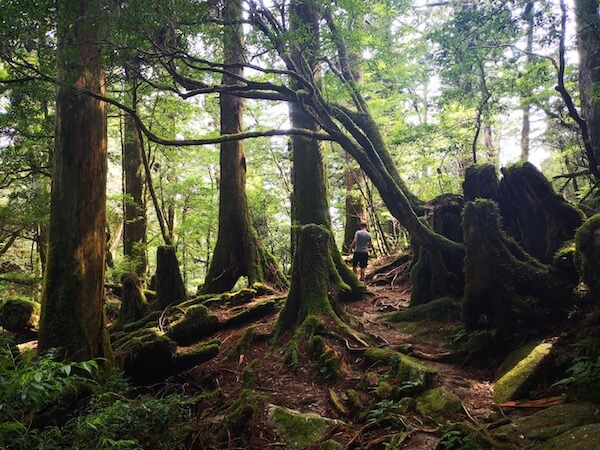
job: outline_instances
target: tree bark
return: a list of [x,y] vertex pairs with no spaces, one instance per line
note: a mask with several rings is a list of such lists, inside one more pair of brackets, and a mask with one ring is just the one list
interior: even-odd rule
[[588,154],[589,163],[594,166],[589,170],[597,176],[600,169],[598,165],[600,161],[600,35],[600,25],[599,6],[597,0],[575,0],[575,9],[577,24],[577,37],[580,60],[579,76],[582,116],[586,123],[590,142],[593,151]]
[[[330,315],[337,319],[334,312],[339,293],[343,291],[359,295],[362,291],[357,279],[349,268],[343,261],[332,236],[328,197],[329,198],[323,146],[321,142],[304,136],[292,136],[291,144],[293,164],[292,171],[293,188],[292,201],[292,241],[293,255],[291,286],[284,308],[278,320],[279,331],[289,331],[302,324],[309,315]],[[316,65],[314,58],[319,41],[318,27],[319,15],[310,1],[297,0],[291,3],[290,26],[293,31],[300,34],[292,54],[296,66],[303,72],[312,76]],[[300,105],[294,103],[290,105],[291,126],[318,131],[319,127]],[[295,81],[295,88],[300,88],[299,82]]]
[[105,74],[96,44],[101,38],[101,6],[99,1],[74,2],[59,0],[57,6],[59,21],[57,30],[58,46],[58,86],[50,220],[49,245],[42,297],[42,307],[39,336],[39,347],[42,351],[54,347],[61,347],[66,357],[73,360],[85,360],[98,357],[113,360],[106,329],[103,302],[106,236],[105,225],[107,162],[107,119],[105,103],[79,92],[75,88],[83,88],[99,95],[105,95]]
[[[125,198],[124,208],[123,250],[125,255],[133,265],[133,272],[143,281],[147,275],[148,263],[146,229],[147,228],[145,186],[145,174],[142,153],[144,151],[134,119],[129,115],[124,115],[124,124],[123,167],[122,165]],[[136,110],[136,85],[132,77],[128,77],[130,84],[132,109]]]
[[[279,269],[273,257],[266,252],[251,223],[248,202],[246,194],[246,162],[243,147],[243,140],[221,143],[220,154],[219,229],[214,252],[204,285],[201,289],[201,293],[218,293],[231,290],[241,276],[248,276],[248,284],[266,282],[279,289],[288,286],[285,278]],[[225,56],[225,72],[222,84],[235,84],[243,74],[241,65],[244,61],[243,35],[241,21],[241,6],[239,0],[227,0],[223,9],[223,19],[226,24],[223,37]],[[220,94],[221,134],[238,133],[242,131],[243,113],[243,99],[235,96]]]

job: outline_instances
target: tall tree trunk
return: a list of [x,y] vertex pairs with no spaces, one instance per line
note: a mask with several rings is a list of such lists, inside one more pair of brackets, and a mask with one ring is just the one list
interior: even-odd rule
[[39,349],[44,350],[59,346],[70,360],[83,360],[100,357],[113,360],[105,324],[103,301],[106,238],[105,233],[107,161],[107,119],[105,103],[79,92],[75,88],[85,89],[105,96],[105,75],[96,43],[101,40],[101,2],[92,0],[79,2],[59,0],[56,5],[59,19],[57,30],[58,46],[58,73],[60,85],[57,91],[55,141],[52,184],[49,247],[42,297],[42,308],[39,336]]
[[[321,142],[304,136],[292,136],[291,141],[293,156],[292,178],[293,182],[292,209],[292,229],[293,257],[291,286],[287,300],[278,321],[280,331],[290,330],[303,323],[309,315],[336,315],[337,295],[341,292],[360,295],[362,289],[353,273],[343,261],[332,237],[328,200],[329,196],[323,146]],[[299,71],[312,75],[316,65],[314,58],[319,41],[318,32],[319,16],[310,1],[297,0],[291,3],[290,26],[295,32],[302,31],[292,55],[293,60]],[[298,104],[290,104],[290,115],[292,127],[318,131],[318,126]]]
[[[217,241],[211,264],[204,285],[200,291],[204,293],[216,293],[231,290],[241,276],[247,276],[249,284],[260,282],[267,282],[279,288],[286,286],[287,282],[275,263],[274,258],[265,251],[251,223],[246,190],[246,162],[242,141],[221,143],[220,156],[219,227]],[[226,24],[223,37],[226,71],[223,76],[222,84],[235,84],[243,71],[241,65],[244,60],[243,36],[241,21],[241,6],[239,0],[226,0],[222,14]],[[220,101],[221,134],[241,133],[243,118],[243,98],[221,94]]]
[[[123,247],[124,254],[133,264],[133,271],[143,281],[146,275],[148,267],[147,244],[146,230],[147,226],[145,188],[145,174],[142,153],[144,151],[134,119],[130,115],[125,115],[124,122],[123,165],[123,187],[125,195],[124,210]],[[128,77],[130,81],[132,110],[137,108],[136,85],[132,78]]]
[[[575,6],[577,25],[577,37],[580,60],[579,75],[582,117],[585,123],[579,123],[581,129],[583,124],[582,136],[586,142],[586,154],[591,173],[598,179],[600,178],[600,169],[598,165],[600,160],[600,99],[598,95],[600,84],[600,36],[598,32],[600,28],[599,6],[597,0],[575,0]],[[566,11],[565,1],[561,0],[562,11]],[[563,24],[566,20],[563,16]],[[563,72],[558,76],[564,76]],[[564,36],[562,45],[564,46]]]
[[[521,100],[523,115],[522,120],[521,143],[521,154],[520,158],[523,162],[528,160],[530,151],[530,114],[531,110],[529,97]],[[526,62],[528,66],[534,59],[533,53],[534,21],[534,12],[535,0],[529,0],[526,5],[523,14],[523,18],[527,23],[527,44],[526,49],[527,53]],[[526,95],[530,96],[532,92],[527,92]]]
[[[146,203],[145,190],[145,173],[142,153],[144,149],[135,121],[130,115],[125,115],[123,120],[124,132],[124,138],[122,154],[123,189],[124,195],[123,248],[124,254],[129,264],[121,279],[123,286],[119,316],[112,329],[119,329],[125,324],[139,320],[150,310],[144,294],[145,280],[148,268]],[[137,83],[128,69],[126,73],[128,82],[130,102],[133,110],[137,110]]]

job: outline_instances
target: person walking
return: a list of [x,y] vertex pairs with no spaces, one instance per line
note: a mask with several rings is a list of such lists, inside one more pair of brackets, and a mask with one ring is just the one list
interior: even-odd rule
[[364,220],[360,225],[360,229],[356,231],[352,242],[350,246],[351,251],[354,250],[354,253],[352,263],[354,275],[356,275],[358,265],[360,268],[360,280],[364,282],[365,276],[365,271],[368,261],[368,249],[369,245],[372,245],[371,240],[371,236],[367,229],[367,224]]

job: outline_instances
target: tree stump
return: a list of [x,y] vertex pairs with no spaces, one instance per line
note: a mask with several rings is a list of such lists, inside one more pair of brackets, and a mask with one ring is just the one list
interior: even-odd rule
[[483,165],[473,165],[466,168],[464,181],[462,185],[463,189],[464,201],[473,201],[478,198],[484,198],[493,200],[498,202],[500,197],[499,182],[495,166],[487,164]]
[[576,230],[585,219],[584,214],[554,191],[550,183],[536,167],[529,163],[525,162],[501,169],[504,177],[500,184],[500,205],[507,232],[515,238],[529,254],[543,262],[550,263],[555,253],[565,242],[573,238]]
[[500,336],[506,336],[515,331],[525,329],[524,323],[529,320],[533,306],[556,307],[566,306],[570,297],[570,287],[565,281],[555,276],[548,266],[531,257],[513,240],[507,236],[500,226],[500,215],[498,207],[494,202],[487,200],[479,200],[465,204],[463,222],[466,249],[465,266],[465,295],[463,305],[463,316],[467,329],[496,328]]
[[157,298],[157,302],[160,307],[164,308],[172,304],[180,303],[186,299],[186,291],[183,282],[174,246],[159,246],[157,250],[156,288]]
[[134,322],[141,319],[150,312],[144,292],[142,282],[138,276],[134,273],[122,275],[122,282],[121,307],[119,312],[119,316],[113,327],[114,330],[119,330],[127,323]]

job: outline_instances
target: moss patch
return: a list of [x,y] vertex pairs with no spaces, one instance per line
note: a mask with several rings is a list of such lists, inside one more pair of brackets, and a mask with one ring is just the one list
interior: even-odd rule
[[460,303],[449,297],[444,297],[431,301],[431,302],[388,314],[382,317],[384,320],[388,320],[392,322],[420,322],[424,321],[443,322],[456,321],[460,319],[461,313]]
[[[494,437],[505,442],[510,442],[518,445],[522,448],[528,448],[534,445],[543,443],[579,426],[594,423],[600,423],[600,412],[597,405],[589,403],[572,403],[555,406],[541,411],[531,416],[523,418],[512,423],[498,428],[493,432]],[[572,447],[565,446],[565,449]]]
[[1,326],[10,331],[18,331],[37,326],[39,320],[40,310],[40,304],[24,297],[13,297],[0,301],[0,326]]
[[288,444],[290,449],[301,449],[311,445],[322,439],[331,427],[343,423],[334,419],[325,418],[315,414],[309,413],[304,413],[273,405],[269,406],[269,416],[281,438]]
[[400,391],[393,395],[400,395],[403,388],[408,387],[413,388],[417,390],[428,387],[431,383],[436,373],[436,370],[423,364],[416,359],[395,351],[386,349],[374,349],[372,348],[365,351],[364,357],[369,365],[379,361],[384,362],[390,365],[389,376],[397,382],[397,387]]
[[540,370],[547,361],[552,349],[552,344],[546,343],[541,343],[531,344],[516,350],[507,356],[505,363],[500,367],[503,374],[494,384],[495,391],[494,396],[495,401],[499,403],[514,399],[526,394],[528,388],[540,372]]
[[566,449],[573,450],[595,450],[600,448],[600,424],[589,424],[574,429],[562,434],[539,446],[535,447],[536,450],[562,450]]
[[425,392],[416,398],[416,410],[421,416],[433,418],[436,422],[444,422],[450,419],[460,411],[461,406],[461,402],[460,398],[450,391],[442,387],[439,387]]
[[208,309],[202,305],[195,305],[183,310],[182,316],[170,325],[169,336],[179,343],[183,344],[195,341],[216,331],[219,325],[218,317],[209,313]]

